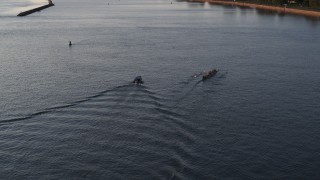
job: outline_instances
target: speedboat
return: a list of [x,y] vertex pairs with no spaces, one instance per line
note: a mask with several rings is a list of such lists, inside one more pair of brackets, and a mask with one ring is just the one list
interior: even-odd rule
[[137,76],[133,81],[132,83],[135,84],[142,84],[145,82],[142,81],[142,77],[141,76]]
[[207,72],[203,75],[202,80],[206,80],[212,77],[217,74],[218,71],[216,69],[212,69],[214,70],[211,70]]

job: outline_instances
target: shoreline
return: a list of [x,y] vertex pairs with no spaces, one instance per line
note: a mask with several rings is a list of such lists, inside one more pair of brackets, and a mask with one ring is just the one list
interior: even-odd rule
[[284,13],[300,15],[308,16],[313,17],[320,18],[320,12],[318,11],[306,10],[290,8],[283,7],[277,6],[264,5],[251,3],[243,2],[232,1],[216,0],[191,0],[188,2],[206,2],[214,4],[233,5],[253,8],[266,10],[275,11],[279,13]]

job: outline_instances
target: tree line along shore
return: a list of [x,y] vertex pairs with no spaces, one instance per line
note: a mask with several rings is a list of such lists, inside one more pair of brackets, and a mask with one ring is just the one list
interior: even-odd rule
[[241,2],[254,3],[259,4],[272,5],[277,6],[281,6],[285,5],[288,7],[306,8],[310,8],[316,10],[320,10],[320,0],[237,0],[235,1]]
[[[268,5],[277,6],[281,6],[285,5],[288,7],[302,8],[306,8],[320,11],[320,0],[206,0],[208,1],[223,1],[238,2],[242,2],[258,4]],[[206,1],[205,0],[201,0],[204,1]],[[189,0],[191,1],[193,0]],[[196,1],[198,0],[194,0]]]
[[208,2],[214,4],[218,4],[233,5],[246,7],[275,11],[282,13],[296,14],[300,15],[316,17],[316,18],[320,18],[320,0],[188,0],[186,1],[193,2]]

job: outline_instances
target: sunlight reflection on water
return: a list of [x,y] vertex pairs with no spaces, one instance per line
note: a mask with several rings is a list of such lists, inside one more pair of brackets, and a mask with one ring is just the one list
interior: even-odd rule
[[49,1],[45,0],[27,0],[29,1],[21,0],[5,0],[0,2],[0,16],[10,16],[15,15],[20,12],[26,10],[31,9],[40,5],[46,4]]

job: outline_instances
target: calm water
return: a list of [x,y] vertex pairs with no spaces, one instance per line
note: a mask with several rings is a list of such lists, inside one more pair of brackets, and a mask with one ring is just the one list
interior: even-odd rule
[[[4,0],[0,5],[0,179],[226,179],[320,179],[320,45],[320,21],[299,16],[283,15],[243,8],[194,3],[174,2],[167,0],[91,0],[55,0],[56,6],[24,18],[15,17],[17,8],[31,6],[41,2]],[[221,69],[216,77],[205,81],[192,75],[213,68]],[[142,75],[145,83],[142,87],[129,84],[136,75]],[[74,44],[70,49],[67,44],[70,39]]]

